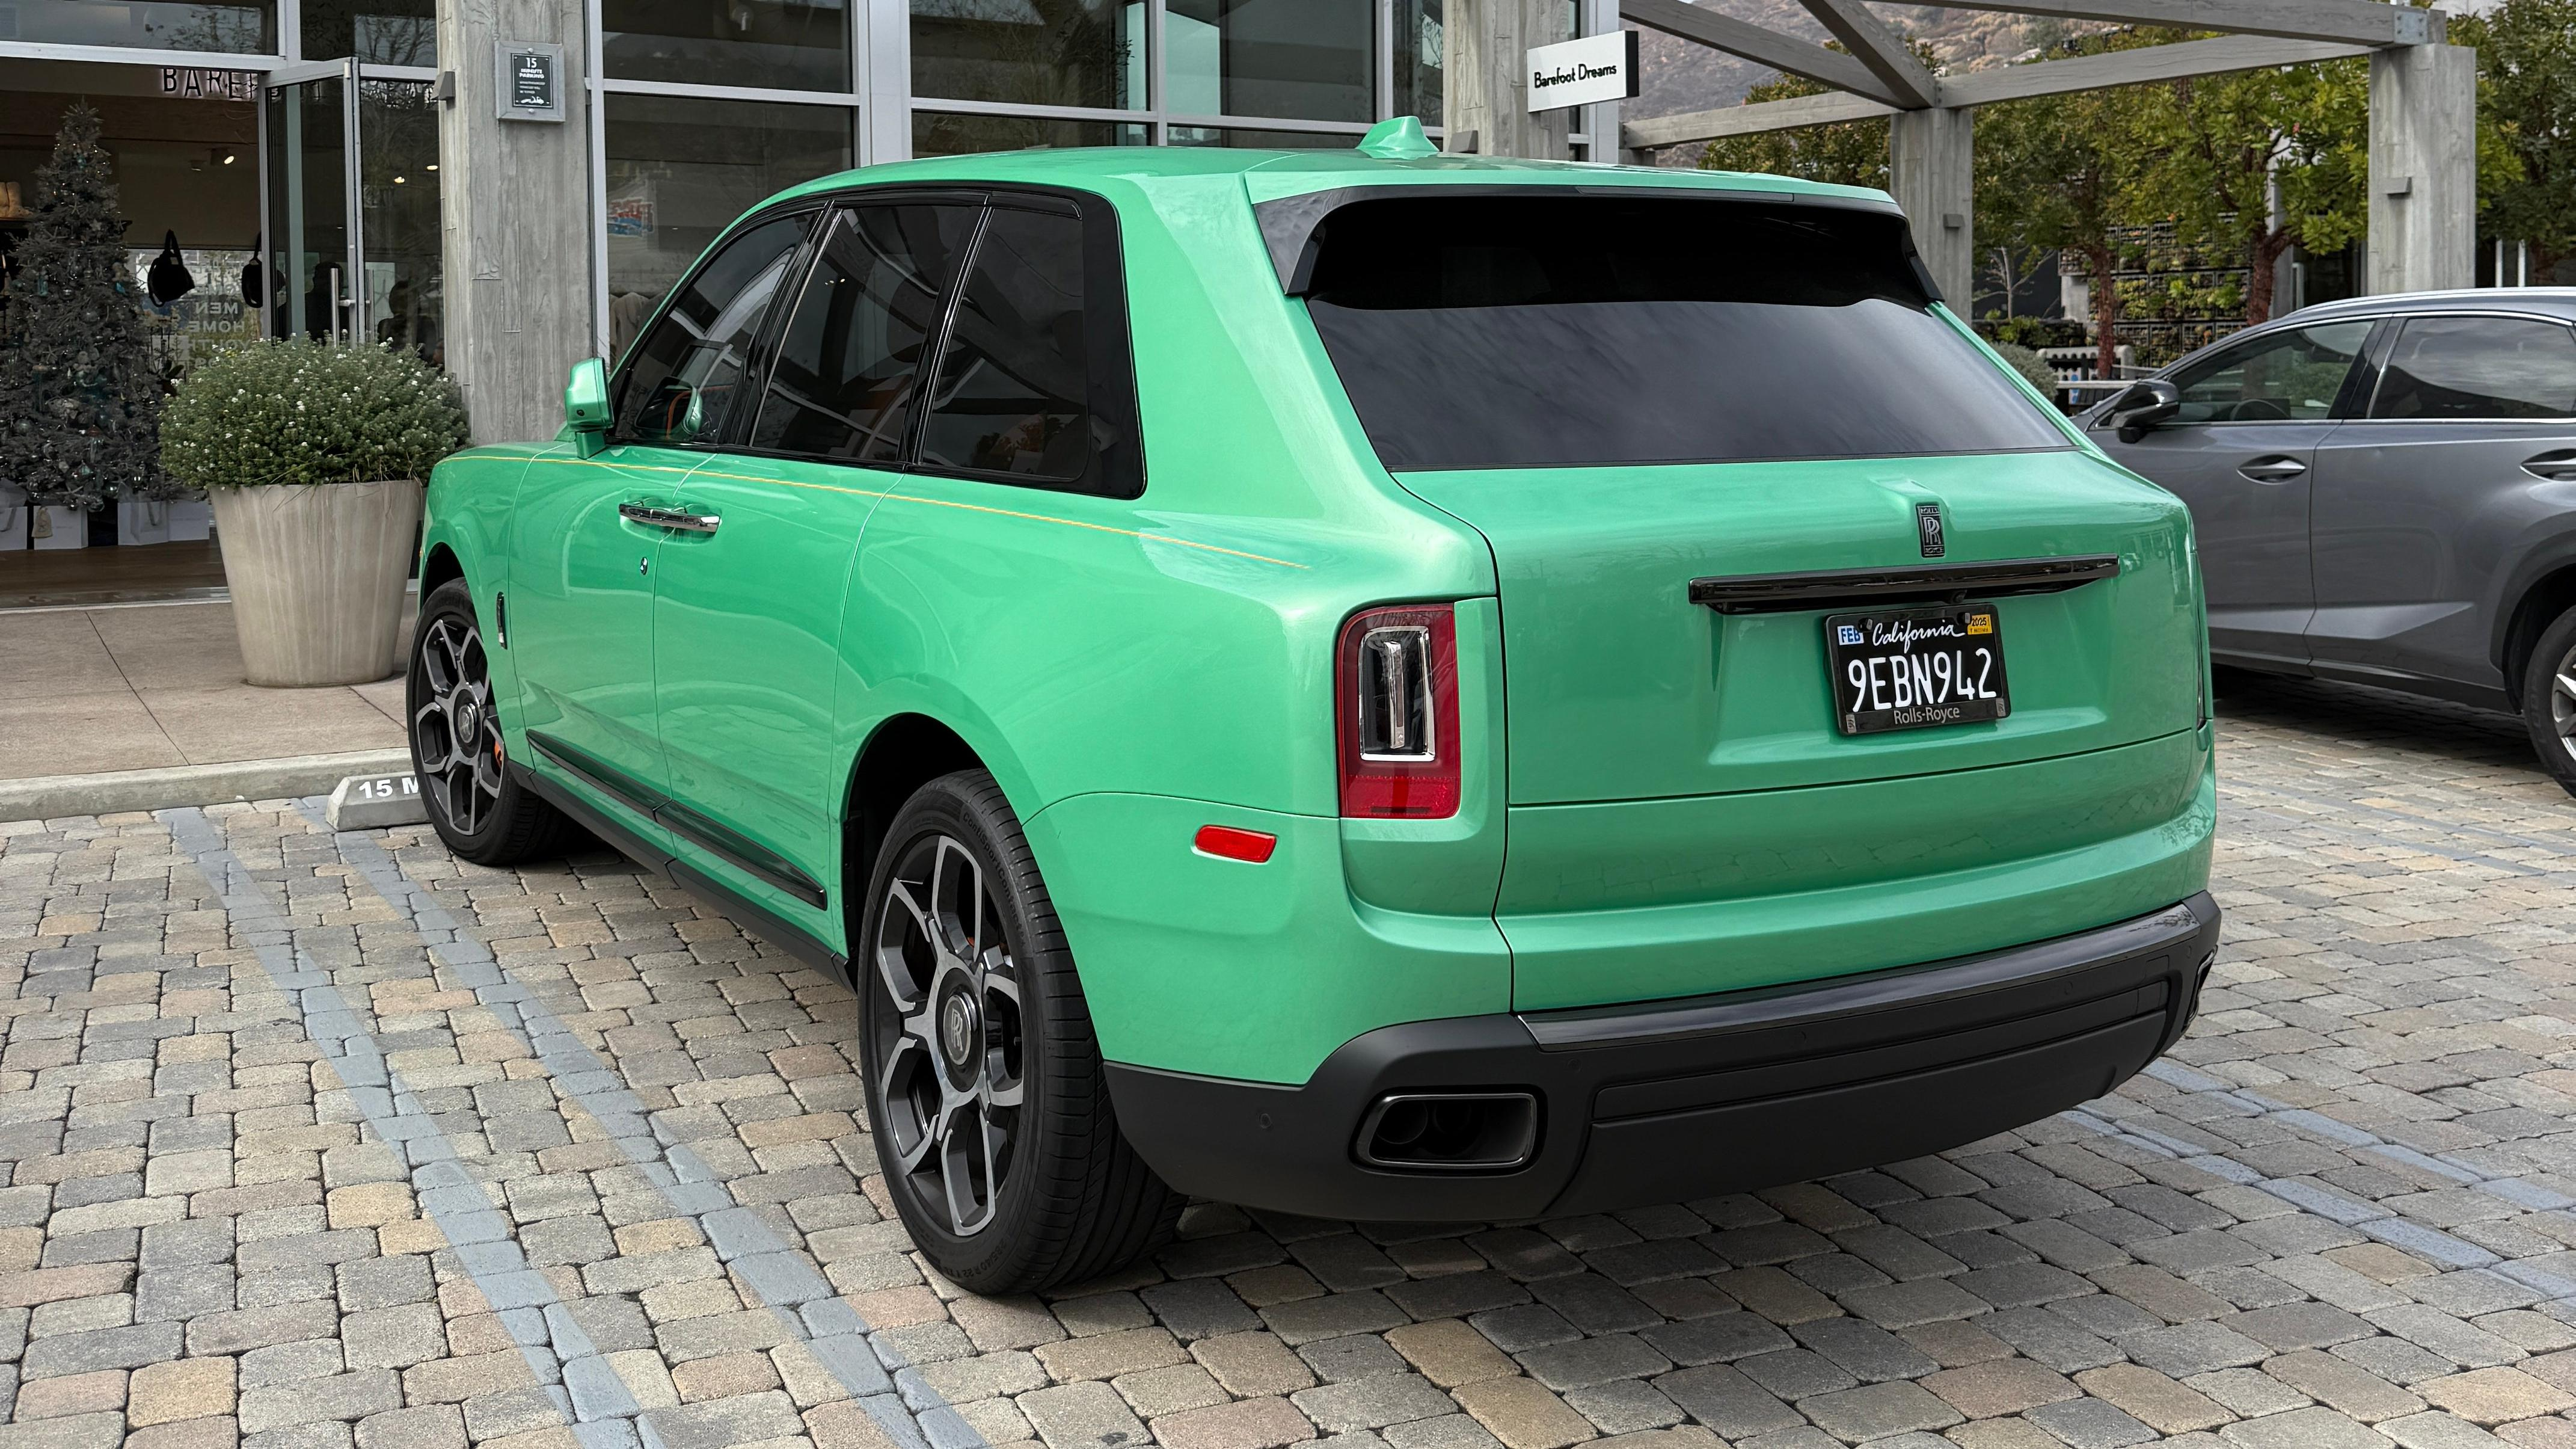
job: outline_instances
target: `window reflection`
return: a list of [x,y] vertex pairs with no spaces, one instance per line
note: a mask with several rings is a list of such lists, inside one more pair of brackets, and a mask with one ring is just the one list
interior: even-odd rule
[[722,229],[759,202],[789,185],[848,168],[852,163],[852,111],[840,106],[731,101],[611,93],[605,97],[606,217],[612,358],[622,356],[660,298]]
[[1147,144],[1145,125],[1114,122],[1088,122],[1037,118],[916,112],[913,118],[915,156],[926,157],[1022,149],[1087,147]]
[[1146,105],[1146,7],[1135,0],[911,0],[911,46],[915,96],[1025,104],[1137,109]]
[[1169,143],[1176,146],[1197,146],[1283,150],[1346,150],[1356,146],[1362,133],[1313,132],[1243,128],[1172,126],[1169,130]]
[[851,87],[849,8],[844,0],[601,0],[602,47],[605,73],[614,78],[847,92]]
[[114,0],[17,0],[0,8],[0,14],[14,18],[14,27],[0,37],[9,41],[132,47],[205,52],[276,53],[274,4],[196,4],[118,3]]
[[307,59],[337,59],[353,56],[370,63],[434,67],[437,61],[433,0],[303,0],[300,24],[304,54]]
[[1445,67],[1444,0],[1400,0],[1396,6],[1393,55],[1394,115],[1413,115],[1430,125],[1442,125]]
[[1182,115],[1272,116],[1297,119],[1365,122],[1374,119],[1374,7],[1369,0],[1170,0],[1165,21],[1167,111]]

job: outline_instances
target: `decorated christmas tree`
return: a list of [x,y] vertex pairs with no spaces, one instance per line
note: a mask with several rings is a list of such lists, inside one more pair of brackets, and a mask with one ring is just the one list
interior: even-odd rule
[[172,491],[158,464],[157,432],[164,387],[123,243],[124,224],[96,111],[76,103],[65,114],[50,161],[37,173],[38,207],[17,251],[0,353],[0,478],[26,491],[33,503],[91,509],[120,494],[161,498]]

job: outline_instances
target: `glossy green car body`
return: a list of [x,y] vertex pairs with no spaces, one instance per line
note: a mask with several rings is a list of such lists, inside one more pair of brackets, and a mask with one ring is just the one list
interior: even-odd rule
[[[1380,464],[1301,298],[1286,291],[1255,206],[1360,187],[1625,188],[1885,203],[1882,197],[1777,178],[1485,160],[1144,148],[951,158],[830,176],[773,202],[891,188],[1029,186],[1105,199],[1120,235],[1145,487],[1132,499],[706,448],[559,440],[473,449],[439,466],[429,492],[423,586],[461,575],[498,642],[491,667],[511,760],[741,907],[754,928],[823,961],[851,956],[872,817],[932,772],[980,761],[1005,791],[1044,873],[1109,1063],[1237,1084],[1305,1084],[1347,1043],[1388,1026],[1736,993],[2001,952],[2168,912],[2206,889],[2215,809],[2199,589],[2185,510],[2068,432],[2062,452],[1602,468],[1573,496],[1553,469],[1390,472]],[[2014,707],[1999,723],[1846,737],[1834,728],[1815,611],[1727,614],[1689,602],[1691,579],[1918,564],[1917,504],[1946,509],[1951,562],[2115,554],[2117,577],[2007,602]],[[1410,600],[1454,603],[1463,799],[1449,819],[1343,819],[1333,711],[1337,634],[1356,608]],[[1193,849],[1210,823],[1277,836],[1260,865]],[[722,531],[698,536],[621,519],[621,503],[722,517]],[[1159,1171],[1186,1189],[1192,1174],[1139,1140]]]

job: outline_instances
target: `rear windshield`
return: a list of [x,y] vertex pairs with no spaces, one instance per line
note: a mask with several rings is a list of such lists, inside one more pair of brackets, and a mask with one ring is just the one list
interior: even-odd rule
[[1380,459],[1389,471],[1900,456],[2067,448],[2067,436],[1979,350],[1932,311],[1903,249],[1902,221],[1884,214],[1723,201],[1586,197],[1411,197],[1356,201],[1331,212],[1319,226],[1308,305],[1323,342]]

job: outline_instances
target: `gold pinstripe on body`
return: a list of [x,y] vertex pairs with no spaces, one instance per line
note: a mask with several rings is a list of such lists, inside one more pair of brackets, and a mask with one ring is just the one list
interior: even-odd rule
[[603,468],[624,472],[662,472],[829,492],[964,510],[1043,522],[1157,542],[1304,570],[1308,565],[1235,549],[1159,534],[1005,508],[903,494],[890,490],[877,490],[694,468],[602,462],[596,460],[543,456],[533,461],[558,465]]

